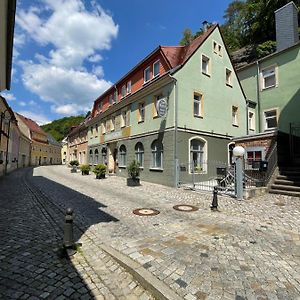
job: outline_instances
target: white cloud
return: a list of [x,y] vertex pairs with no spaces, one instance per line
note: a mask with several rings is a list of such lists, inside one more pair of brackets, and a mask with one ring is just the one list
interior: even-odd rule
[[26,102],[22,101],[21,100],[18,104],[21,106],[24,106],[22,107],[26,106]]
[[21,9],[16,18],[17,24],[30,35],[31,38],[42,45],[51,45],[56,47],[49,52],[49,62],[57,66],[72,67],[76,67],[89,57],[98,61],[102,57],[96,52],[100,50],[110,49],[112,39],[116,37],[118,33],[118,25],[115,24],[111,16],[109,15],[99,6],[97,10],[90,12],[86,10],[81,0],[70,0],[66,1],[62,0],[40,0],[47,5],[51,14],[49,18],[45,19],[39,11],[35,11],[33,7],[26,11]]
[[5,98],[6,100],[10,101],[14,101],[16,100],[16,96],[15,98],[14,94],[6,92],[1,92],[1,96]]
[[27,89],[36,94],[44,101],[53,103],[52,110],[61,114],[73,114],[91,109],[93,101],[112,84],[103,78],[104,74],[102,66],[93,66],[90,73],[84,62],[98,62],[102,60],[101,51],[110,49],[112,41],[118,35],[118,26],[114,22],[111,16],[93,1],[92,6],[92,11],[88,11],[81,0],[40,0],[43,10],[33,6],[26,10],[20,8],[16,18],[16,23],[29,37],[40,45],[46,47],[48,53],[35,53],[33,61],[22,61],[18,63],[23,68],[22,80],[24,85]]
[[26,117],[31,119],[37,123],[39,125],[43,125],[51,122],[44,114],[40,114],[29,111],[19,111],[18,113]]
[[23,63],[23,67],[24,73],[22,79],[25,87],[34,93],[39,95],[43,101],[54,103],[56,107],[71,105],[76,108],[78,112],[91,109],[92,101],[94,100],[102,93],[111,86],[111,83],[97,77],[97,76],[90,73],[48,65],[28,63]]

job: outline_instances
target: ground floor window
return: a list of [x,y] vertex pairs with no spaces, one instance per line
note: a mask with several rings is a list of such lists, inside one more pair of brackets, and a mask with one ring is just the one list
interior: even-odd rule
[[163,167],[163,146],[161,142],[157,140],[156,140],[152,143],[151,147],[152,155],[152,168],[158,168],[162,169]]
[[119,167],[126,167],[126,149],[125,145],[121,145],[119,151]]
[[92,166],[93,162],[93,152],[94,151],[90,150],[89,155],[89,164],[91,164]]
[[95,154],[95,159],[94,164],[98,164],[99,162],[99,156],[98,149],[95,149],[94,156]]
[[135,147],[135,160],[139,163],[140,167],[143,167],[144,165],[144,148],[142,143],[140,142],[138,142]]
[[191,140],[190,141],[190,172],[193,173],[193,172],[198,173],[205,171],[205,169],[204,162],[205,164],[204,158],[204,154],[205,142],[202,140],[196,138]]

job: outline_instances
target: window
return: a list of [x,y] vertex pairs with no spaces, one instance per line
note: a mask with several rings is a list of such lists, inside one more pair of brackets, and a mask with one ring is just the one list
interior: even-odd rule
[[106,120],[105,132],[106,131],[108,134],[110,132],[111,124],[111,120]]
[[135,160],[139,163],[140,167],[143,167],[144,165],[144,148],[142,143],[138,142],[135,147]]
[[159,75],[160,73],[160,62],[159,60],[157,61],[153,64],[153,76],[155,77]]
[[276,74],[275,66],[273,66],[266,69],[262,70],[261,74],[262,78],[262,89],[265,89],[270,88],[276,86],[277,83]]
[[157,140],[156,140],[152,143],[151,147],[152,155],[152,166],[150,167],[155,168],[162,169],[163,167],[163,147],[162,143]]
[[262,159],[262,151],[256,150],[250,150],[250,151],[246,149],[246,163],[248,166],[246,167],[253,169],[259,169],[260,166],[259,163],[257,164],[256,162],[260,162]]
[[150,71],[150,67],[147,67],[144,71],[144,83],[148,82],[150,79],[150,74],[151,76]]
[[206,75],[209,75],[209,71],[211,71],[209,69],[210,59],[204,55],[202,55],[202,73]]
[[265,126],[265,130],[272,129],[276,128],[277,126],[277,110],[275,109],[273,110],[266,111],[264,112]]
[[219,56],[222,56],[222,46],[220,45],[218,45],[218,52]]
[[126,149],[125,145],[121,145],[119,151],[119,167],[126,167]]
[[115,129],[115,116],[112,116],[111,121],[111,131],[114,131]]
[[158,115],[157,106],[157,102],[158,100],[163,98],[163,95],[156,95],[158,96],[154,96],[153,105],[153,118],[156,118]]
[[93,152],[94,151],[90,150],[89,155],[89,164],[92,165],[93,163]]
[[117,101],[118,97],[118,93],[117,88],[114,93],[113,102],[114,105]]
[[255,116],[254,112],[250,112],[249,110],[248,115],[248,122],[249,130],[253,130],[254,132],[255,128]]
[[109,97],[109,105],[112,105],[113,103],[113,96],[111,94]]
[[226,85],[233,87],[232,86],[232,71],[226,68]]
[[232,125],[237,126],[238,126],[238,107],[234,106],[232,106]]
[[107,164],[107,148],[103,147],[105,148],[102,148],[101,152],[102,156],[102,162],[103,164]]
[[126,111],[122,111],[121,116],[121,127],[123,127],[127,126],[127,112]]
[[98,105],[98,111],[101,112],[102,112],[103,105],[101,101]]
[[194,173],[192,172],[199,173],[205,171],[204,160],[204,154],[205,142],[199,139],[193,139],[191,140],[190,141],[190,173]]
[[94,137],[93,136],[93,126],[91,126],[90,131],[90,138]]
[[218,45],[214,40],[213,45],[213,49],[214,53],[217,53],[218,51]]
[[121,91],[121,96],[122,98],[126,96],[126,85],[123,85]]
[[98,149],[95,149],[94,156],[95,154],[95,159],[94,164],[98,164],[99,162],[99,156]]
[[198,93],[194,93],[194,116],[201,117],[202,115],[202,95]]
[[101,123],[101,128],[102,134],[105,134],[106,130],[105,125],[104,123]]
[[132,81],[128,81],[127,86],[127,94],[130,94],[132,89],[131,82]]
[[144,103],[139,103],[139,111],[138,109],[139,113],[139,117],[138,122],[144,122],[145,116],[145,103],[143,102]]
[[95,127],[95,137],[99,136],[98,135],[98,124],[96,124]]

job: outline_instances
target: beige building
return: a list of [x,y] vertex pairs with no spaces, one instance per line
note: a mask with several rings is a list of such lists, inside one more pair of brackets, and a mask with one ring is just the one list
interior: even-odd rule
[[49,133],[48,136],[48,144],[49,142],[48,158],[47,163],[51,165],[56,164],[60,164],[62,163],[62,159],[61,150],[62,149],[61,144],[56,141]]
[[68,153],[68,142],[67,137],[63,139],[61,143],[62,148],[61,149],[62,164],[68,164],[69,161],[68,156],[69,158]]

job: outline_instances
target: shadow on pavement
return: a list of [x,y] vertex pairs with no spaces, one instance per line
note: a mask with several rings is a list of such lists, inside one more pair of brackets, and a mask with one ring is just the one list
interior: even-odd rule
[[[15,172],[0,180],[0,271],[0,299],[94,299],[93,295],[82,277],[69,259],[58,257],[57,250],[62,246],[63,234],[62,227],[64,223],[64,216],[53,209],[42,195],[38,196],[33,188],[34,194],[27,188],[23,181],[25,173],[32,189],[33,184],[37,187],[45,186],[48,192],[53,193],[57,204],[64,208],[69,206],[73,207],[75,214],[79,215],[81,210],[85,209],[86,223],[85,231],[91,225],[102,222],[115,222],[119,220],[100,210],[104,206],[93,199],[45,178],[32,176],[33,169],[23,169]],[[80,231],[75,231],[78,235],[74,239],[80,238]],[[49,217],[47,211],[53,216]]]

